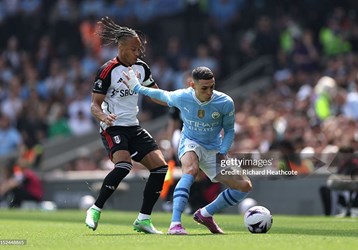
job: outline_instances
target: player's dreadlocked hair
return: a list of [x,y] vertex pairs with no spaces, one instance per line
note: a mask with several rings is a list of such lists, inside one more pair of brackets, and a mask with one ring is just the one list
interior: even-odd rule
[[118,44],[120,42],[130,37],[139,37],[139,38],[141,42],[141,55],[144,56],[145,50],[145,45],[147,42],[144,34],[140,31],[129,28],[128,27],[120,26],[113,21],[113,20],[106,16],[105,18],[101,18],[101,21],[98,22],[99,27],[100,28],[96,30],[96,34],[101,38],[104,43],[104,45],[108,45],[112,43]]

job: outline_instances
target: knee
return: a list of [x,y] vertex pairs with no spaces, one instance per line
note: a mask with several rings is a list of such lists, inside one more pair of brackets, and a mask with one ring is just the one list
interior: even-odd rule
[[188,166],[183,166],[183,174],[189,174],[194,176],[195,178],[197,175],[199,170],[198,167],[197,167],[194,165],[186,165]]
[[243,181],[241,189],[242,192],[247,192],[247,193],[251,191],[252,187],[252,184],[250,180],[247,180]]
[[250,192],[250,191],[252,188],[252,184],[250,180],[242,180],[238,182],[237,182],[235,186],[234,188],[233,186],[233,188],[242,192],[246,192],[246,193]]

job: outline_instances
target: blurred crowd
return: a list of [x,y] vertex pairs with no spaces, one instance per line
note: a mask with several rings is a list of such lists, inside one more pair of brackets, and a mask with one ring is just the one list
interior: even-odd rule
[[[271,56],[274,70],[269,88],[255,92],[243,99],[234,99],[237,106],[236,123],[236,138],[231,152],[261,151],[268,152],[272,147],[288,148],[296,152],[331,152],[347,146],[358,149],[358,56],[358,29],[357,2],[352,0],[305,1],[294,3],[288,0],[80,0],[6,0],[0,2],[0,136],[0,157],[20,148],[42,153],[41,143],[58,137],[79,136],[97,130],[97,125],[90,113],[90,95],[94,77],[99,66],[117,54],[117,48],[112,45],[103,46],[95,35],[96,23],[101,17],[109,16],[122,25],[142,31],[146,36],[148,41],[145,60],[151,68],[154,78],[161,88],[170,90],[184,87],[184,74],[198,65],[208,66],[215,72],[219,90],[221,81],[247,63],[265,55]],[[146,121],[163,114],[167,109],[141,98],[139,120]],[[103,168],[103,151],[89,156],[88,162],[80,161],[70,165],[68,169]],[[159,140],[171,139],[163,133],[156,135]]]

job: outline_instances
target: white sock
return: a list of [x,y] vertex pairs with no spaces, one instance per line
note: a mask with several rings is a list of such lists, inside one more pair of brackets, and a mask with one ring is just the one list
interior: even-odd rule
[[214,216],[212,215],[207,211],[205,207],[201,209],[200,208],[201,215],[203,215],[205,217],[210,217]]
[[101,211],[102,209],[97,207],[94,203],[91,207],[92,208],[98,211]]
[[172,228],[177,225],[181,224],[181,222],[171,222],[170,227],[171,228]]
[[139,219],[137,220],[142,220],[149,219],[152,217],[150,215],[139,213],[137,218]]

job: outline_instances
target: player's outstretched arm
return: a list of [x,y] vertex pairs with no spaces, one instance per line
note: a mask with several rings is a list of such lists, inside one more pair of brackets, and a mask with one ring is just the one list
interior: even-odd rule
[[168,103],[169,101],[169,93],[170,92],[159,89],[155,89],[146,87],[141,85],[136,75],[131,67],[128,67],[129,71],[128,70],[128,75],[127,73],[123,71],[124,76],[127,78],[122,81],[126,84],[126,86],[130,89],[137,93],[145,95],[163,102]]
[[233,142],[235,134],[234,131],[235,117],[234,113],[235,115],[234,103],[232,101],[225,103],[225,113],[223,116],[223,122],[224,136],[223,138],[221,147],[219,152],[222,154],[227,154]]
[[135,91],[136,86],[138,89],[141,85],[136,75],[131,67],[128,67],[129,71],[128,70],[128,75],[124,70],[123,72],[124,76],[128,79],[124,79],[124,82],[127,87],[131,90]]

